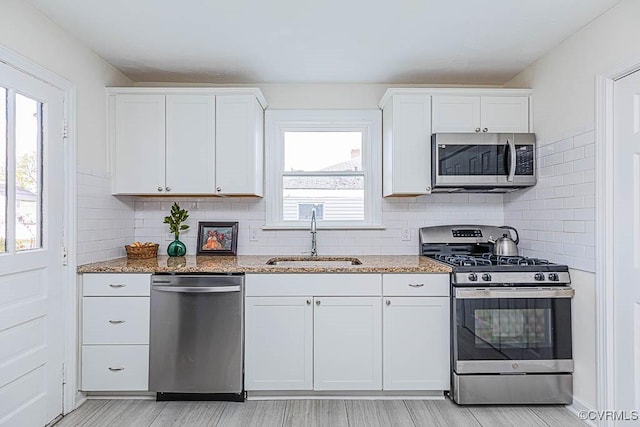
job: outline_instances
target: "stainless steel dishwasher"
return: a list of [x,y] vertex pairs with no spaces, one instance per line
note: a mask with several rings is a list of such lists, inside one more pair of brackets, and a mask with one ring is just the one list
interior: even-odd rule
[[149,373],[149,390],[157,392],[157,400],[244,400],[243,379],[243,275],[160,275],[152,275],[151,294],[151,311]]

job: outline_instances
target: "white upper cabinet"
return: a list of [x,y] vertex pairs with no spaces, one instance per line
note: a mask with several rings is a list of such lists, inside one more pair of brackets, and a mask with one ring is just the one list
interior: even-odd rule
[[481,101],[479,96],[433,96],[433,133],[446,132],[481,132]]
[[428,194],[431,190],[431,176],[430,172],[431,154],[431,97],[427,95],[396,95],[391,98],[383,108],[383,196]]
[[215,159],[216,97],[212,95],[167,95],[166,100],[166,130],[165,189],[166,193],[192,194],[213,193],[215,189]]
[[158,195],[216,194],[221,195],[263,195],[263,109],[266,103],[260,91],[255,89],[211,88],[111,88],[109,92],[109,110],[110,140],[112,156],[113,194]]
[[483,96],[481,99],[481,122],[483,132],[486,128],[488,132],[501,133],[526,133],[530,131],[529,126],[529,97],[513,97]]
[[249,95],[240,95],[236,96],[218,96],[216,110],[217,115],[216,142],[215,148],[216,156],[216,168],[215,172],[216,192],[221,195],[248,195],[263,196],[263,167],[264,147],[263,140],[264,114],[261,106],[255,96]]
[[379,103],[379,107],[383,110],[383,196],[417,196],[431,193],[432,181],[431,167],[432,157],[431,136],[435,133],[526,133],[531,131],[529,124],[529,98],[531,91],[526,89],[422,88],[389,88]]
[[113,193],[118,194],[160,194],[164,192],[165,182],[165,97],[161,95],[127,95],[117,96],[114,100],[115,119],[111,124],[113,143]]
[[502,133],[529,133],[529,96],[481,96],[433,95],[433,112],[432,133],[479,133],[483,132]]

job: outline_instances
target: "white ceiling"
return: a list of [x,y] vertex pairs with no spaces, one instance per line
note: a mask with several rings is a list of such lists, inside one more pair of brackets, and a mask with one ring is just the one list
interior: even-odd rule
[[366,83],[503,84],[552,47],[620,1],[617,0],[240,0],[30,0],[42,11],[135,81],[236,83],[347,82]]

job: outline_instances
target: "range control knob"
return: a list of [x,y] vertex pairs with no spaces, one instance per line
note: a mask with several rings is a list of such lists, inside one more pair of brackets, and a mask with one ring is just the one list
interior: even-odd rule
[[485,273],[483,274],[482,275],[482,280],[485,281],[491,281],[491,275],[489,273]]
[[557,273],[550,273],[548,276],[549,280],[552,281],[559,281],[559,277]]
[[468,276],[468,280],[471,281],[477,281],[477,277],[476,273],[470,273]]
[[544,281],[545,279],[545,277],[543,273],[537,272],[539,273],[535,273],[534,278],[537,281]]

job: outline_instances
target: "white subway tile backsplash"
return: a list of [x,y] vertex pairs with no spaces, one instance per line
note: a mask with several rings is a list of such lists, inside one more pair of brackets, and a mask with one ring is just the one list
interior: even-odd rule
[[[523,255],[538,256],[554,262],[567,264],[571,267],[594,272],[595,244],[595,136],[593,124],[589,124],[556,136],[546,137],[538,135],[537,163],[539,180],[533,190],[513,192],[505,195],[504,214],[505,221],[521,230]],[[530,207],[525,200],[532,200],[524,195],[535,191],[536,199]],[[553,212],[553,219],[545,220],[547,214],[540,214],[544,211]]]

